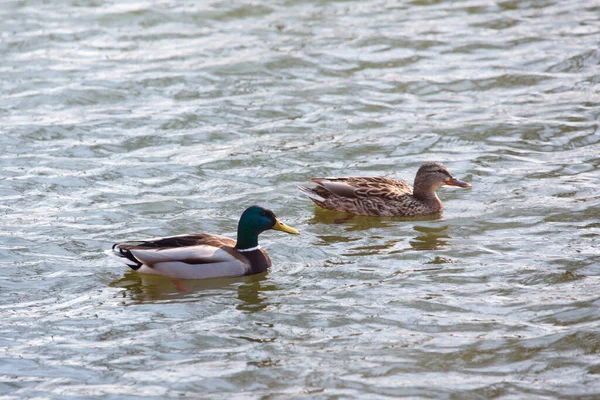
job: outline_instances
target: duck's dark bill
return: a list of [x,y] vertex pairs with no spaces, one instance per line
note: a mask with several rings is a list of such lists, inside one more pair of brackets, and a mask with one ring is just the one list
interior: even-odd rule
[[288,226],[283,223],[278,219],[277,218],[275,224],[272,229],[281,231],[292,234],[300,234],[300,232],[294,228]]
[[455,186],[465,188],[471,188],[471,186],[469,183],[462,181],[459,180],[455,178],[450,178],[446,183],[446,185],[451,186]]

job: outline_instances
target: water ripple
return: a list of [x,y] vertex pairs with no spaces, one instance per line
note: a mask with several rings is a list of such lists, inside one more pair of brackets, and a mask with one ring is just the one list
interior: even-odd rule
[[[211,398],[503,398],[592,398],[600,393],[597,379],[600,204],[597,188],[600,155],[597,2],[437,1],[293,1],[217,3],[139,2],[5,2],[0,8],[0,85],[3,95],[0,153],[0,310],[4,323],[0,330],[0,395],[9,398],[58,397],[161,398],[185,396]],[[303,232],[296,240],[269,231],[260,237],[274,263],[270,273],[251,277],[187,283],[183,292],[168,279],[140,276],[107,260],[101,251],[119,240],[203,231],[234,236],[240,209],[255,202],[271,207],[283,220]],[[437,192],[447,208],[440,219],[409,220],[354,218],[317,209],[294,189],[316,175],[384,175],[411,181],[421,162],[443,161],[456,176],[473,183],[470,192],[443,188]]]

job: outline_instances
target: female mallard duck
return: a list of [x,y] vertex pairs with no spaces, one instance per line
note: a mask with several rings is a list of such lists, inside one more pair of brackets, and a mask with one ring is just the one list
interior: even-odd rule
[[403,181],[382,177],[313,178],[310,180],[318,185],[314,189],[303,186],[297,187],[315,203],[322,208],[366,216],[392,216],[409,217],[435,214],[442,211],[443,206],[435,191],[443,185],[456,186],[464,188],[471,188],[470,184],[454,178],[442,164],[435,162],[430,162],[422,165],[417,172],[414,183],[414,189]]
[[159,275],[181,279],[200,279],[222,277],[232,277],[262,273],[272,265],[267,253],[258,245],[258,235],[266,230],[272,229],[294,234],[300,234],[297,230],[282,223],[271,210],[258,206],[251,206],[244,211],[238,223],[237,241],[223,236],[210,234],[193,234],[153,239],[135,242],[113,245],[112,250],[106,250],[107,254],[126,264],[133,269],[141,273]]

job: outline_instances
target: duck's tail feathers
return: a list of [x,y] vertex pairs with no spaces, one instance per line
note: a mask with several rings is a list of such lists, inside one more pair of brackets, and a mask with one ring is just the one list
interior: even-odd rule
[[326,199],[314,192],[312,189],[305,186],[297,186],[298,189],[306,195],[313,200],[320,202],[324,202],[327,200]]
[[111,250],[104,250],[105,254],[106,254],[112,258],[125,264],[134,270],[138,270],[142,266],[141,262],[137,260],[129,250],[118,247],[118,244],[114,244]]

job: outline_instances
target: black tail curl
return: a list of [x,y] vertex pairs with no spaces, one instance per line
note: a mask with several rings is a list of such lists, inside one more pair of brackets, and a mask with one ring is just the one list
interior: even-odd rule
[[135,265],[126,264],[128,265],[128,266],[134,270],[137,270],[142,267],[143,264],[138,260],[137,260],[131,252],[127,249],[119,247],[116,247],[120,244],[114,244],[112,247],[113,251],[118,250],[119,254],[125,258],[126,258],[134,263]]

